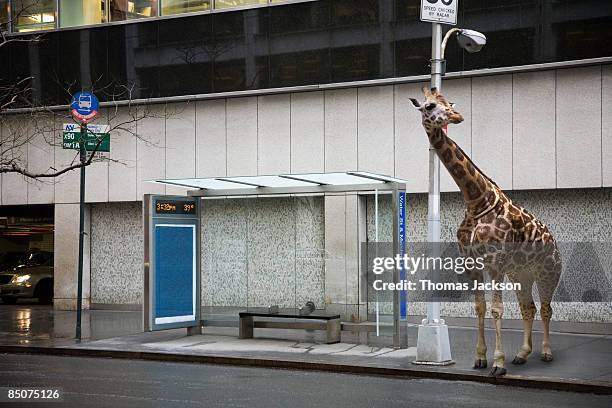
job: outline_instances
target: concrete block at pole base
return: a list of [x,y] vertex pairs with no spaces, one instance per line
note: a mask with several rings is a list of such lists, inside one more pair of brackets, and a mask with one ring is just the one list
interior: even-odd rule
[[429,365],[446,365],[455,364],[451,356],[448,329],[448,325],[441,323],[435,324],[421,324],[418,328],[417,351],[416,359],[412,364]]

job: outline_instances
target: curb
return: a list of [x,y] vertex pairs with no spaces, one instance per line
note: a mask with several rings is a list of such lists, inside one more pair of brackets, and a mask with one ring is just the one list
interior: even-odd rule
[[192,355],[151,352],[95,349],[60,347],[16,346],[0,346],[0,353],[82,357],[108,358],[187,363],[244,366],[283,369],[291,369],[332,372],[349,374],[383,376],[411,379],[421,378],[454,381],[465,381],[507,386],[608,395],[612,395],[612,384],[569,379],[559,380],[547,378],[538,378],[510,375],[498,378],[475,374],[399,368],[376,367],[331,363],[284,360],[263,359],[250,357],[237,357],[206,355]]

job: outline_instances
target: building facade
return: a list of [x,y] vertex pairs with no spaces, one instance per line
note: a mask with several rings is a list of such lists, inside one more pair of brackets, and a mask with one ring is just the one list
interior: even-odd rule
[[[66,89],[93,88],[106,107],[97,123],[121,122],[136,108],[151,114],[112,133],[110,159],[87,167],[86,267],[85,298],[91,307],[137,307],[142,301],[142,194],[186,194],[184,189],[152,184],[150,180],[362,170],[407,179],[408,240],[425,241],[428,141],[408,97],[420,98],[422,86],[427,86],[431,25],[419,21],[419,0],[229,2],[213,1],[84,2],[79,12],[52,1],[39,18],[13,20],[17,2],[1,2],[11,38],[27,38],[23,30],[45,30],[37,42],[17,42],[0,48],[0,78],[8,82],[32,75],[33,89],[15,110],[3,112],[3,134],[27,125],[31,104],[62,112],[70,99]],[[450,42],[443,91],[465,118],[463,124],[450,127],[450,136],[513,198],[549,225],[559,242],[609,241],[612,234],[612,27],[612,7],[594,1],[546,0],[487,1],[461,0],[458,26],[485,32],[489,42],[480,54],[465,54]],[[349,193],[311,197],[249,198],[204,201],[202,225],[202,306],[220,309],[253,305],[301,305],[307,300],[341,312],[346,320],[366,320],[371,309],[359,269],[360,242],[374,240],[372,196]],[[55,308],[75,307],[78,224],[79,174],[75,170],[51,182],[32,181],[15,174],[1,175],[1,206],[54,205]],[[42,141],[21,148],[31,168],[41,171],[64,166],[74,160],[74,152]],[[443,239],[451,241],[463,214],[462,200],[451,178],[442,171]],[[608,304],[558,306],[560,320],[612,321]],[[381,198],[380,240],[390,237],[389,198]],[[442,313],[458,316],[471,315],[471,306],[449,305]],[[62,128],[57,117],[48,127],[48,136],[59,140]],[[506,316],[518,317],[512,307]],[[423,313],[416,305],[411,314]]]

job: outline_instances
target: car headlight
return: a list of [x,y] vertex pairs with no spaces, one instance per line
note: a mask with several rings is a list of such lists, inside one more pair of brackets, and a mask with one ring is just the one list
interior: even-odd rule
[[26,282],[30,280],[31,276],[30,274],[26,274],[24,275],[18,275],[14,277],[11,281],[11,283],[16,284],[20,284]]

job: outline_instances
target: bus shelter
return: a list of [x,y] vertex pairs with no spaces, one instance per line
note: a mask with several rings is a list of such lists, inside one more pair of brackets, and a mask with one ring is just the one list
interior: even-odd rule
[[[188,189],[186,196],[166,195],[145,195],[143,202],[144,226],[144,302],[145,306],[144,321],[145,330],[158,330],[183,327],[193,330],[201,327],[199,293],[201,284],[199,251],[208,243],[201,242],[200,223],[202,199],[209,198],[268,197],[278,197],[348,193],[375,195],[378,209],[378,193],[391,195],[392,231],[392,253],[403,255],[405,251],[406,221],[405,215],[406,199],[406,180],[364,171],[341,172],[228,177],[198,178],[155,180],[151,182]],[[400,348],[400,322],[406,315],[406,293],[394,290],[392,303],[393,345]],[[393,281],[398,282],[402,279],[400,270],[393,269]]]

